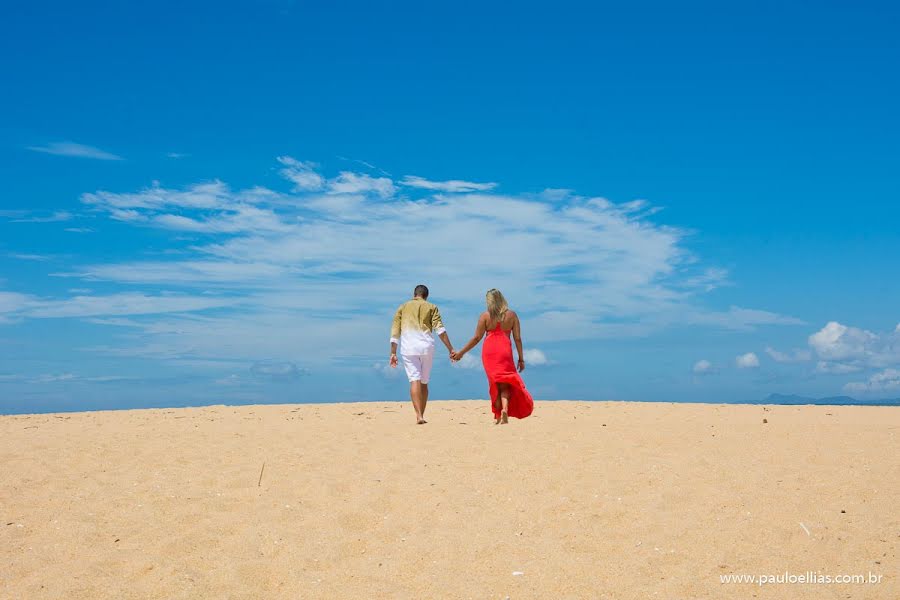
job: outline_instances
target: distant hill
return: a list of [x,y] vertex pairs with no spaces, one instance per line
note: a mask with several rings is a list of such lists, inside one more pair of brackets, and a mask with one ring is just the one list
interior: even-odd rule
[[789,395],[773,393],[758,403],[767,404],[796,405],[804,405],[808,404],[819,405],[856,405],[879,406],[900,406],[900,398],[890,399],[864,400],[857,399],[849,396],[839,396],[819,398],[806,397],[793,394]]

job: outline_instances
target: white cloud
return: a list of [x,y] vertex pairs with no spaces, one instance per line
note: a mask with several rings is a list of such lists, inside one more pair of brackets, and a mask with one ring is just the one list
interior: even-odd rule
[[27,295],[11,292],[6,292],[0,291],[0,315],[17,312],[29,303],[29,298]]
[[[174,189],[155,184],[135,192],[98,191],[82,195],[82,202],[102,216],[121,221],[120,226],[160,228],[152,253],[112,262],[73,266],[57,275],[155,290],[178,289],[180,295],[127,292],[111,296],[80,296],[58,299],[26,297],[26,306],[5,313],[9,318],[68,317],[109,321],[111,316],[152,315],[114,325],[131,328],[112,346],[94,346],[101,353],[217,364],[271,357],[298,364],[326,364],[335,356],[346,355],[348,339],[366,349],[384,342],[393,308],[421,281],[428,283],[452,333],[471,327],[488,288],[501,288],[523,320],[523,333],[527,343],[644,335],[672,326],[697,325],[742,330],[761,325],[795,324],[798,320],[771,312],[738,307],[718,312],[705,307],[701,295],[725,279],[725,273],[702,264],[684,245],[689,233],[644,218],[654,210],[644,201],[621,203],[575,195],[521,196],[484,193],[437,194],[411,186],[403,197],[395,197],[391,179],[346,172],[331,180],[323,177],[312,164],[281,156],[281,174],[294,184],[296,191],[284,194],[258,187],[236,190],[217,180]],[[299,343],[297,331],[317,345]],[[201,312],[216,307],[215,315]]]
[[169,152],[165,154],[167,158],[176,159],[184,158],[190,156],[189,154],[174,152]]
[[112,211],[116,209],[123,210],[144,211],[151,213],[173,208],[184,209],[219,210],[238,206],[245,201],[252,200],[251,192],[232,192],[228,186],[221,181],[193,184],[182,190],[165,189],[156,182],[150,187],[134,193],[117,193],[102,191],[82,194],[81,199],[84,204],[103,210]]
[[819,358],[831,364],[832,370],[839,365],[858,370],[862,368],[883,368],[900,364],[900,324],[892,332],[876,333],[854,327],[847,326],[835,321],[828,323],[819,331],[809,336],[809,344]]
[[137,193],[117,193],[105,191],[83,194],[81,198],[82,202],[99,210],[107,211],[114,220],[140,223],[165,229],[202,233],[287,232],[291,229],[271,207],[260,208],[260,203],[277,201],[281,197],[273,191],[258,187],[234,192],[225,184],[220,181],[191,185],[183,190],[166,189],[156,184]]
[[56,142],[41,146],[31,146],[26,149],[33,151],[56,155],[64,156],[116,161],[125,160],[120,156],[113,154],[92,146],[70,142]]
[[0,317],[58,318],[127,315],[143,315],[188,312],[237,305],[236,299],[211,296],[167,295],[150,295],[129,292],[100,296],[79,295],[64,299],[45,299],[14,293],[0,292]]
[[713,366],[711,362],[705,359],[701,359],[695,363],[692,370],[695,374],[702,375],[709,374],[712,372]]
[[872,332],[845,326],[833,321],[828,323],[824,328],[809,337],[809,344],[821,357],[833,360],[840,360],[859,357],[868,354],[868,349],[877,338]]
[[20,223],[46,223],[67,221],[72,219],[73,215],[67,211],[56,211],[51,214],[44,216],[33,216],[14,219],[13,222]]
[[25,311],[25,315],[37,318],[83,317],[107,315],[126,315],[157,314],[195,311],[232,305],[236,303],[233,299],[214,297],[204,297],[176,295],[166,296],[127,292],[102,296],[77,296],[63,300],[37,300],[31,301]]
[[372,177],[368,175],[349,172],[341,172],[337,178],[328,181],[328,186],[329,192],[335,194],[364,194],[373,193],[383,198],[387,198],[393,195],[395,190],[394,186],[390,178],[384,177]]
[[735,362],[737,367],[743,369],[752,368],[756,368],[760,366],[759,360],[756,354],[752,352],[748,352],[750,353],[743,354],[736,357]]
[[19,260],[43,262],[48,260],[52,257],[44,255],[23,253],[9,253],[8,256]]
[[794,363],[810,361],[813,358],[811,352],[807,350],[797,349],[789,353],[779,351],[771,347],[766,347],[765,352],[775,361],[781,363]]
[[892,368],[888,368],[881,372],[874,374],[866,382],[851,382],[846,384],[843,389],[848,393],[867,394],[872,394],[895,393],[900,392],[900,370]]
[[257,208],[253,206],[243,205],[234,207],[234,209],[217,217],[201,220],[173,214],[164,214],[156,216],[153,220],[153,224],[169,229],[205,233],[237,233],[247,231],[276,231],[287,232],[290,228],[283,223],[275,213],[269,210]]
[[316,172],[316,163],[300,161],[289,156],[282,156],[277,158],[278,162],[284,166],[279,172],[284,178],[294,183],[294,191],[317,191],[323,189],[325,182],[324,177]]
[[255,286],[279,281],[279,278],[290,275],[289,267],[265,262],[242,262],[219,260],[184,260],[171,262],[149,261],[134,263],[88,265],[75,272],[53,274],[57,276],[79,277],[91,280],[110,280],[124,283],[147,284],[178,284],[182,285],[201,284],[226,284],[234,286]]
[[526,365],[535,366],[540,366],[550,364],[544,352],[536,348],[527,348],[523,350]]
[[497,187],[497,184],[492,182],[486,183],[477,183],[459,180],[437,181],[432,181],[416,176],[406,176],[400,182],[401,185],[428,190],[455,193],[485,191],[491,190]]

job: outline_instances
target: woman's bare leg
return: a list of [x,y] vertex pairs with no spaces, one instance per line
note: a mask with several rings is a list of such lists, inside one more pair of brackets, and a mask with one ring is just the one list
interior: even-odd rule
[[508,409],[510,389],[509,384],[501,383],[497,385],[498,389],[498,394],[500,399],[501,409],[500,424],[508,424]]

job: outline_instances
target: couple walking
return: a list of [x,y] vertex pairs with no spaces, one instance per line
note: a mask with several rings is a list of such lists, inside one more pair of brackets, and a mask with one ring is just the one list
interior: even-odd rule
[[[479,316],[474,335],[461,351],[455,351],[443,325],[438,307],[427,301],[429,291],[424,284],[415,287],[413,299],[400,306],[394,316],[390,341],[391,345],[390,366],[395,369],[398,364],[398,343],[410,386],[410,395],[416,414],[418,424],[425,424],[424,413],[428,398],[428,386],[434,353],[435,332],[447,348],[453,362],[459,361],[487,335],[482,351],[482,360],[489,385],[489,392],[495,424],[507,424],[509,416],[523,419],[532,413],[533,401],[519,373],[525,369],[519,317],[509,307],[502,293],[494,288],[486,293],[486,311]],[[510,332],[514,338],[519,361],[514,364]]]

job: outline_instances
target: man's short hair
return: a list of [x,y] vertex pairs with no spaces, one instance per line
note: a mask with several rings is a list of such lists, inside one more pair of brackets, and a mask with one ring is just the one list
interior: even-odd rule
[[415,287],[414,292],[414,296],[417,296],[427,300],[429,293],[427,286],[420,284]]

